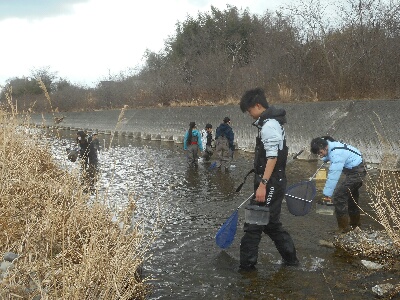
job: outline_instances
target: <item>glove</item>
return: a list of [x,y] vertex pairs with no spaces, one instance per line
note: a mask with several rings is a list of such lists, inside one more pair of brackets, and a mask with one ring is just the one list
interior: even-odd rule
[[324,196],[322,202],[323,200],[323,204],[328,205],[333,205],[333,202],[331,198],[332,197]]

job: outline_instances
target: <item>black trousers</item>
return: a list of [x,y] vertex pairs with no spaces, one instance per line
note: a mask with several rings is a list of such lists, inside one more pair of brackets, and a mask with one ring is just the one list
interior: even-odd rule
[[94,189],[94,186],[97,180],[99,170],[98,169],[98,160],[93,158],[91,159],[87,157],[83,157],[81,161],[81,169],[82,179],[81,184],[86,188],[90,189]]
[[363,183],[363,181],[366,175],[366,170],[363,162],[360,165],[352,169],[343,169],[343,173],[345,176],[344,180],[340,180],[334,192],[333,197],[333,202],[335,206],[335,211],[337,216],[354,215],[359,215],[360,211],[358,206],[359,198],[359,190]]
[[[269,199],[270,218],[268,225],[244,224],[244,234],[241,240],[240,249],[240,264],[242,268],[250,268],[257,265],[259,245],[261,238],[263,232],[270,237],[282,257],[284,263],[289,264],[296,264],[298,261],[296,255],[296,250],[292,239],[288,232],[284,229],[280,220],[281,207],[286,187],[286,179],[284,174],[278,174],[271,177],[267,186],[267,203]],[[257,204],[253,199],[251,204]],[[254,187],[258,187],[258,183],[256,182]]]

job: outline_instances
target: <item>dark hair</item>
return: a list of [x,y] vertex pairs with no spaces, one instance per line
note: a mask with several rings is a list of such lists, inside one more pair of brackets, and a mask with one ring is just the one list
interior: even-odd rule
[[211,128],[212,128],[212,125],[209,123],[207,123],[205,127],[206,129]]
[[87,137],[86,136],[86,133],[84,131],[80,130],[77,132],[77,135],[83,138]]
[[328,141],[333,142],[337,140],[334,139],[330,136],[322,136],[321,138]]
[[188,135],[187,139],[187,143],[190,144],[192,140],[192,132],[193,128],[197,127],[196,126],[195,122],[190,122],[189,125]]
[[223,120],[224,123],[226,123],[230,122],[230,118],[229,117],[225,117]]
[[257,104],[259,104],[262,106],[266,109],[269,107],[265,94],[263,89],[259,88],[254,88],[256,89],[252,89],[245,92],[240,101],[240,108],[242,112],[246,112],[249,108],[253,107]]
[[335,141],[332,137],[328,136],[321,136],[323,137],[318,137],[313,139],[311,142],[311,147],[310,149],[311,153],[316,154],[318,154],[320,150],[325,149],[328,144],[327,140],[332,142]]

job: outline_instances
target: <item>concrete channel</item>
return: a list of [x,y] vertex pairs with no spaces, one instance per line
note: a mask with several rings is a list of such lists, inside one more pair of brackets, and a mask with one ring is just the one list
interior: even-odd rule
[[[312,138],[328,134],[339,140],[355,146],[362,151],[366,161],[370,163],[381,164],[383,169],[399,170],[400,142],[400,132],[398,122],[398,115],[400,111],[400,100],[367,100],[351,101],[341,101],[294,103],[284,103],[270,104],[286,110],[287,120],[285,127],[290,154],[296,153],[303,149],[305,150],[299,158],[304,159],[315,159],[308,149]],[[147,140],[182,143],[184,134],[188,128],[189,122],[196,121],[198,129],[203,129],[206,123],[212,123],[214,131],[226,115],[230,117],[235,135],[235,141],[239,150],[252,152],[254,145],[254,138],[257,132],[250,118],[246,113],[242,113],[237,104],[227,106],[183,107],[174,107],[131,109],[125,109],[122,121],[117,122],[122,110],[113,110],[35,114],[29,115],[29,121],[33,126],[65,129],[73,131],[84,130],[90,133],[95,131],[100,134],[113,135],[120,135]],[[56,118],[63,118],[60,123],[56,125]]]

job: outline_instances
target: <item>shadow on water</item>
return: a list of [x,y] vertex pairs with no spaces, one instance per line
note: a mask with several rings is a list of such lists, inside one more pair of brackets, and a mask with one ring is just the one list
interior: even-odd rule
[[[225,250],[219,249],[214,242],[215,235],[222,224],[234,211],[239,204],[252,193],[252,182],[250,177],[239,194],[234,191],[251,167],[251,155],[244,153],[236,153],[232,168],[226,173],[209,169],[209,164],[199,164],[198,169],[188,169],[182,147],[173,143],[137,140],[130,138],[119,138],[114,140],[111,148],[100,152],[101,174],[99,194],[104,193],[107,189],[108,204],[113,207],[122,207],[126,202],[129,193],[134,193],[138,209],[133,220],[143,219],[150,231],[157,222],[163,223],[157,230],[157,237],[144,264],[144,275],[153,288],[150,299],[351,299],[376,299],[370,288],[395,275],[379,271],[373,274],[361,266],[359,259],[349,257],[333,249],[319,246],[319,239],[332,240],[330,231],[336,228],[334,216],[316,214],[315,206],[307,216],[297,217],[289,214],[285,202],[282,207],[281,221],[294,240],[301,263],[300,267],[285,267],[281,265],[281,257],[268,237],[264,236],[260,245],[258,271],[241,275],[238,271],[239,257],[239,247],[244,219],[244,211],[240,208],[238,229],[232,246]],[[317,169],[319,162],[295,161],[288,166],[287,171],[289,185],[309,178]],[[61,132],[62,140],[51,138],[52,150],[67,168],[77,167],[66,160],[64,150],[74,137],[69,131]],[[381,229],[375,221],[364,215],[362,219],[363,226]],[[361,207],[371,214],[366,192],[362,188]],[[109,143],[110,136],[98,135],[103,144]]]

